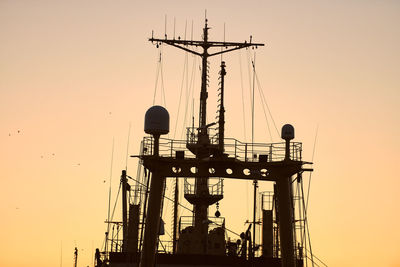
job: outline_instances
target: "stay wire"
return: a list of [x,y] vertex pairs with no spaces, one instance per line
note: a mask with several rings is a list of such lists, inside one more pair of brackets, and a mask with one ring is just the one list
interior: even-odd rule
[[[321,259],[314,255],[313,258],[317,259],[318,261],[319,262],[323,265],[327,267],[328,265],[321,260]],[[319,265],[314,262],[318,267]]]
[[162,53],[162,46],[160,45],[158,50],[157,52],[157,56],[158,54],[159,58],[157,62],[156,75],[154,91],[153,98],[153,106],[155,105],[156,93],[157,95],[158,82],[160,70],[161,59]]
[[303,207],[303,211],[304,215],[303,214],[305,227],[304,230],[304,237],[307,236],[308,238],[308,245],[310,249],[309,251],[311,255],[311,258],[312,266],[314,266],[313,254],[312,252],[311,241],[310,234],[308,226],[307,209],[304,200],[304,195],[303,182],[303,178],[301,181],[301,189],[303,197],[302,200]]
[[[251,105],[251,109],[250,111],[252,112],[253,103],[252,102],[252,94],[251,71],[251,62],[250,64],[251,59],[251,55],[249,51],[249,49],[247,49],[247,65],[248,73],[249,91],[249,98]],[[249,203],[249,193],[251,180],[246,182],[247,187],[246,194],[246,205],[247,211],[246,209],[247,214],[247,218],[250,218]]]
[[161,76],[161,84],[162,96],[162,100],[160,101],[163,101],[164,107],[167,107],[166,98],[165,90],[164,86],[163,69],[163,61],[164,60],[160,59],[161,60],[160,64],[161,68],[160,66],[161,72],[160,70]]
[[121,189],[121,183],[120,183],[117,195],[115,201],[112,213],[111,218],[110,217],[111,221],[112,221],[114,217],[114,215],[118,201],[118,199]]
[[[107,233],[109,233],[110,226],[109,222],[110,220],[110,213],[111,199],[112,189],[111,185],[112,177],[113,164],[114,150],[114,139],[113,137],[112,146],[111,159],[110,170],[109,185],[109,189],[108,206],[108,210],[107,221],[108,219],[107,228]],[[105,249],[107,253],[107,239],[105,242]]]
[[280,136],[279,131],[276,125],[275,121],[273,117],[267,101],[259,80],[258,77],[257,72],[256,74],[256,79],[259,89],[260,89],[261,97],[264,103],[267,108],[268,112],[273,123],[278,136],[278,137]]
[[[191,75],[190,79],[189,86],[187,86],[186,95],[186,103],[184,117],[184,121],[183,119],[184,126],[188,125],[189,124],[187,120],[189,119],[187,117],[189,105],[189,99],[192,95],[192,99],[193,97],[194,91],[194,87],[196,75],[196,70],[197,56],[194,56],[193,54],[193,61]],[[182,140],[185,131],[185,127],[183,127],[182,130],[181,134],[181,138]]]
[[[252,96],[252,92],[251,87],[252,89],[251,76],[251,55],[248,49],[247,52],[247,61],[248,73],[249,89],[249,94],[250,102],[251,102]],[[251,110],[252,108],[253,103],[251,103]]]
[[242,98],[241,96],[242,104],[242,112],[243,126],[243,130],[245,144],[247,142],[246,131],[245,114],[245,108],[244,93],[243,78],[242,67],[241,54],[241,50],[238,50],[240,70],[240,76],[241,86],[241,90]]
[[178,105],[178,109],[176,118],[174,131],[173,138],[174,139],[175,139],[177,127],[180,113],[181,99],[182,101],[183,86],[185,78],[185,73],[187,66],[187,53],[186,51],[185,56],[183,71],[183,75],[181,83],[180,93]]
[[254,145],[253,147],[254,141],[254,130],[255,124],[254,126],[255,112],[255,63],[256,55],[254,52],[254,57],[252,61],[251,61],[253,68],[253,79],[251,92],[252,94],[251,108],[252,112],[252,121],[251,125],[252,125],[251,131],[252,137],[252,155],[254,152]]
[[[178,127],[178,123],[181,106],[182,101],[183,85],[185,81],[185,77],[186,79],[186,91],[187,91],[188,84],[187,86],[188,81],[187,80],[188,80],[187,75],[188,77],[187,71],[188,73],[188,52],[185,52],[185,59],[183,65],[183,69],[181,85],[181,89],[179,95],[178,113],[176,116],[175,126],[173,139],[175,139],[176,135],[176,131]],[[186,41],[187,20],[185,23],[185,28],[184,41],[185,39]],[[185,118],[183,123],[184,125],[185,123]],[[186,77],[185,76],[186,73]]]
[[[310,191],[311,182],[312,176],[312,172],[310,172],[307,191],[306,210],[308,207]],[[312,159],[311,161],[313,162],[314,160],[315,151],[317,139],[319,127],[319,124],[317,124],[316,132],[315,135],[313,148]]]
[[131,126],[131,121],[129,124],[128,134],[127,143],[126,156],[125,171],[127,172],[128,159],[129,149],[130,138]]
[[257,80],[257,86],[259,93],[261,97],[260,98],[261,104],[263,111],[267,126],[268,131],[270,136],[270,140],[272,144],[273,143],[273,139],[269,123],[268,117],[265,110],[265,105],[263,99],[261,90],[256,71],[255,67],[255,63],[253,63],[253,69],[254,75]]
[[[120,183],[118,191],[114,205],[113,210],[111,216],[111,218],[109,215],[107,222],[108,227],[107,228],[107,232],[109,235],[109,227],[110,223],[113,219],[116,207],[118,200],[119,194],[121,190],[121,183]],[[107,244],[108,240],[105,240],[104,243],[105,248],[107,249]]]

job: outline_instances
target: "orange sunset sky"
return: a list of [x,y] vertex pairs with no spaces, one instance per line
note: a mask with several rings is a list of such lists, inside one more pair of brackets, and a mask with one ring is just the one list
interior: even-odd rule
[[[306,1],[203,1],[69,0],[0,0],[0,241],[0,266],[72,266],[74,246],[79,248],[79,266],[92,266],[94,249],[102,246],[105,231],[112,146],[114,139],[114,156],[112,172],[113,200],[119,183],[120,171],[125,168],[129,124],[131,128],[128,150],[130,155],[138,154],[143,132],[144,113],[153,103],[156,82],[157,62],[162,51],[165,104],[163,99],[159,80],[154,103],[166,105],[171,117],[171,137],[182,138],[181,132],[184,127],[182,107],[178,117],[178,106],[185,61],[190,71],[196,73],[194,92],[195,115],[198,111],[199,81],[198,59],[170,47],[162,46],[160,50],[146,40],[152,33],[159,37],[164,37],[166,15],[168,37],[173,37],[175,17],[175,35],[183,37],[186,23],[189,38],[193,21],[193,39],[201,39],[205,8],[209,22],[211,40],[223,40],[225,34],[226,41],[244,41],[253,35],[253,41],[265,43],[265,47],[254,50],[236,51],[224,56],[227,65],[226,88],[226,135],[244,141],[251,141],[249,58],[256,54],[256,67],[260,83],[278,128],[289,122],[296,128],[296,141],[303,141],[304,159],[311,162],[315,136],[318,129],[308,214],[313,252],[329,266],[400,266],[400,178],[398,172],[400,144],[400,2],[392,0]],[[244,221],[250,217],[252,201],[251,182],[225,181],[225,199],[221,203],[221,214],[226,217],[227,227],[237,232],[245,230]],[[269,135],[259,96],[255,97],[255,142],[281,141],[275,130]],[[220,57],[211,59],[208,121],[213,122],[215,115],[218,65]],[[129,175],[136,176],[137,161],[129,157],[127,163]],[[271,184],[260,183],[260,190],[270,190]],[[243,123],[242,98],[247,119]],[[189,99],[188,118],[191,114],[192,99]]]

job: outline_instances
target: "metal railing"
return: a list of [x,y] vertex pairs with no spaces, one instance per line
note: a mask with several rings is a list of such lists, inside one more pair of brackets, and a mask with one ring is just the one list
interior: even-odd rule
[[[188,144],[196,144],[198,141],[198,128],[192,127],[187,127],[187,131],[186,140]],[[218,128],[207,128],[207,135],[209,136],[210,144],[215,145],[219,144],[219,141]]]
[[[210,196],[211,195],[223,195],[223,179],[221,178],[209,178],[208,182],[209,182],[208,188]],[[195,179],[191,178],[185,178],[184,181],[184,194],[195,194],[196,192],[196,186]],[[209,183],[213,181],[214,181],[217,180],[217,182],[212,184]]]
[[167,240],[159,240],[157,251],[158,253],[162,253],[171,254],[173,253],[173,241]]
[[[286,146],[285,142],[275,143],[244,143],[232,138],[224,138],[224,153],[228,155],[228,157],[237,159],[241,161],[250,162],[257,162],[260,160],[260,156],[264,156],[268,162],[282,161],[285,157]],[[187,144],[192,144],[192,141],[197,139],[190,139],[191,137],[187,140],[176,140],[160,138],[159,153],[160,157],[175,157],[175,153],[178,151],[185,151],[185,158],[193,158],[197,157],[186,148]],[[301,161],[302,159],[302,142],[290,142],[290,159]],[[154,147],[154,140],[152,136],[148,136],[143,138],[141,155],[152,155]]]
[[274,192],[272,191],[263,191],[265,192],[260,192],[261,196],[261,209],[264,210],[273,210],[274,198]]

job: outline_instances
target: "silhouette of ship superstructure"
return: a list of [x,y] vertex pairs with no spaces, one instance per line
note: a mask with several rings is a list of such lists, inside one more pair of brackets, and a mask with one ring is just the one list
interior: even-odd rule
[[[199,119],[198,125],[187,128],[186,140],[173,140],[160,137],[169,132],[169,115],[167,110],[160,106],[153,106],[145,113],[145,131],[148,135],[142,141],[139,156],[139,165],[136,178],[132,178],[123,169],[121,177],[122,221],[107,221],[107,229],[104,249],[95,253],[95,266],[123,267],[128,266],[286,266],[303,266],[307,255],[305,232],[304,211],[296,202],[301,203],[301,197],[293,192],[294,185],[300,182],[303,172],[313,170],[303,166],[309,163],[302,161],[302,143],[291,141],[294,137],[294,128],[288,124],[283,126],[281,136],[284,141],[280,143],[244,143],[234,139],[225,137],[224,81],[226,73],[226,62],[221,62],[219,73],[220,77],[218,122],[207,124],[206,118],[208,91],[207,93],[208,58],[239,49],[264,46],[260,43],[244,42],[215,42],[208,39],[209,28],[206,20],[201,41],[174,39],[157,39],[152,36],[149,41],[158,46],[166,44],[196,55],[200,57],[202,66]],[[274,183],[274,190],[261,195],[261,221],[256,221],[255,206],[253,220],[236,239],[226,239],[228,220],[220,216],[219,210],[212,218],[208,213],[209,206],[223,200],[223,179],[241,179],[254,181],[255,191],[259,182],[268,181]],[[160,237],[164,231],[164,224],[161,218],[166,178],[175,180],[174,199],[170,199],[173,203],[173,233],[170,241],[162,241]],[[184,179],[184,197],[193,207],[193,215],[178,217],[179,195],[178,179]],[[255,227],[260,227],[261,239],[256,242]],[[196,47],[201,48],[203,52],[197,52]]]

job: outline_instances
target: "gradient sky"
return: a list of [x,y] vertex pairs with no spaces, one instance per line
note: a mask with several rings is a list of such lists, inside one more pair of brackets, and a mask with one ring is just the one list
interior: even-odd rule
[[[158,55],[160,51],[148,42],[152,30],[161,38],[164,34],[164,21],[167,14],[167,35],[173,36],[174,16],[176,36],[183,36],[187,20],[188,37],[193,20],[194,39],[199,39],[206,9],[209,21],[211,40],[223,39],[224,22],[226,41],[244,41],[252,35],[254,41],[267,43],[256,51],[257,72],[278,128],[288,122],[296,127],[296,140],[303,142],[304,160],[311,160],[315,134],[318,127],[309,209],[309,223],[314,253],[330,266],[400,266],[399,193],[400,183],[397,169],[400,149],[400,3],[396,1],[304,1],[300,2],[258,1],[104,1],[0,0],[0,210],[1,218],[0,266],[70,266],[75,245],[80,249],[79,266],[91,266],[93,249],[101,247],[105,229],[112,144],[114,139],[113,189],[117,188],[121,169],[125,168],[129,123],[132,127],[128,154],[137,154],[142,136],[144,113],[153,103]],[[241,86],[242,82],[245,92],[247,142],[251,136],[248,67],[248,56],[255,51],[241,51],[223,57],[227,64],[226,105],[227,135],[244,141]],[[226,181],[226,198],[221,204],[221,214],[227,218],[227,226],[238,232],[242,232],[251,200],[251,189],[246,182]],[[185,54],[172,48],[163,47],[163,74],[167,107],[171,116],[171,129],[175,125]],[[215,113],[218,64],[220,58],[211,59],[211,76],[208,120],[212,121]],[[270,140],[260,102],[256,106],[255,140],[262,143]],[[135,175],[137,162],[133,159],[128,159],[128,172]],[[197,72],[195,92],[195,113],[198,109],[199,77]],[[161,104],[160,87],[155,102]],[[181,110],[180,119],[178,134],[183,127]],[[234,209],[241,209],[244,216],[238,216]],[[273,132],[273,141],[279,141],[277,134]],[[270,185],[263,184],[260,189],[268,189]],[[193,57],[189,56],[188,61],[192,67]]]

